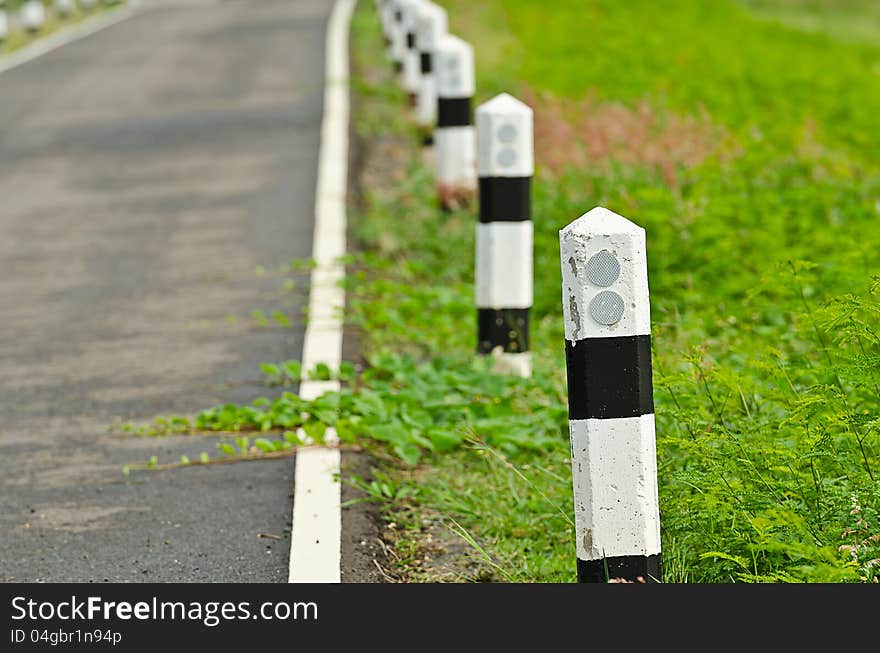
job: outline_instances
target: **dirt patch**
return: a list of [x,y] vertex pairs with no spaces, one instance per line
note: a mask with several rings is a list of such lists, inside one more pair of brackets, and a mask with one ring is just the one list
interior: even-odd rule
[[384,569],[386,565],[386,547],[380,536],[381,530],[379,508],[377,504],[363,501],[367,494],[346,482],[345,478],[351,475],[357,475],[369,482],[371,465],[369,454],[358,452],[344,452],[342,460],[342,499],[344,507],[342,511],[341,578],[342,583],[374,583],[385,582],[390,579]]
[[[400,527],[396,521],[387,523],[382,533],[387,559],[391,566],[386,572],[389,580],[403,582],[457,583],[466,582],[495,582],[503,580],[497,576],[491,566],[472,546],[450,528],[446,520],[420,506],[417,514],[411,515],[418,526]],[[398,508],[398,516],[406,518],[406,510]]]
[[591,95],[578,101],[525,91],[524,99],[535,111],[535,139],[536,159],[544,170],[552,174],[562,173],[568,167],[585,168],[601,166],[616,162],[659,170],[667,184],[674,187],[678,186],[678,176],[682,170],[695,166],[718,151],[725,138],[724,131],[712,124],[707,114],[680,116],[658,111],[644,101],[633,107],[617,103],[601,102]]

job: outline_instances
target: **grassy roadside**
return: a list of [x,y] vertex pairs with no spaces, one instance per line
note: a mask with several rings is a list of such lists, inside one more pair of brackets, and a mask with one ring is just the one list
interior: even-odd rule
[[[536,109],[538,172],[535,193],[536,300],[533,314],[535,379],[528,381],[495,378],[473,362],[473,213],[442,214],[433,207],[431,173],[412,145],[416,143],[384,61],[371,3],[360,3],[353,30],[359,107],[356,128],[365,141],[380,144],[355,223],[365,249],[350,283],[354,321],[364,330],[367,358],[389,381],[388,407],[412,392],[401,404],[427,413],[409,421],[406,410],[397,422],[426,441],[409,441],[402,431],[377,435],[399,449],[405,440],[423,451],[403,468],[389,462],[375,491],[393,525],[398,574],[408,580],[464,579],[568,582],[574,577],[557,229],[598,203],[645,225],[649,241],[665,580],[676,582],[876,581],[880,554],[878,429],[880,346],[878,197],[880,149],[871,123],[879,108],[874,69],[880,50],[763,22],[731,2],[630,2],[560,0],[551,6],[521,0],[449,1],[452,29],[476,45],[480,101],[503,89],[527,97]],[[451,394],[462,400],[446,442],[432,430],[439,413],[425,401],[441,397],[452,412]],[[452,563],[452,577],[432,563],[452,536],[467,544],[466,564]]]
[[[43,26],[39,31],[32,33],[20,28],[11,30],[6,39],[0,40],[0,56],[10,53],[27,45],[34,41],[49,35],[63,28],[74,25],[88,18],[123,4],[123,0],[99,0],[93,8],[85,8],[76,3],[74,10],[68,15],[60,16],[52,3],[44,3],[46,10],[46,20]],[[13,14],[17,14],[25,0],[7,0],[5,5],[0,6],[0,10],[5,10],[10,20]]]

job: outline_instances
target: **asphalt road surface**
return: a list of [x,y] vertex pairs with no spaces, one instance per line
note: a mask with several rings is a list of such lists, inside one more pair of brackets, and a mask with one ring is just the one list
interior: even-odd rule
[[281,307],[296,317],[308,290],[284,294],[277,266],[311,253],[315,179],[322,109],[323,47],[330,0],[180,1],[146,7],[132,18],[0,75],[0,581],[286,581],[294,459],[123,475],[122,466],[158,456],[161,462],[216,451],[216,437],[139,438],[107,429],[121,420],[144,422],[165,414],[186,414],[227,401],[243,402],[278,391],[260,386],[259,362],[301,357],[302,328],[258,327],[250,316],[255,309],[268,313]]

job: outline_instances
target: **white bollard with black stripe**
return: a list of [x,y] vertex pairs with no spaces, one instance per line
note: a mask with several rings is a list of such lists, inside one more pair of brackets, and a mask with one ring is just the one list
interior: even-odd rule
[[578,581],[583,582],[606,582],[613,579],[650,582],[661,580],[661,553],[651,356],[650,323],[645,230],[606,208],[596,207],[560,231],[560,241],[572,467],[574,495]]
[[415,108],[421,80],[419,52],[416,46],[416,33],[419,17],[424,0],[402,0],[401,5],[402,18],[401,27],[403,33],[404,47],[402,62],[402,85],[407,94],[409,105]]
[[416,44],[419,55],[420,71],[420,81],[417,101],[416,120],[422,132],[424,145],[431,144],[433,140],[433,130],[437,116],[437,87],[434,69],[434,53],[441,37],[447,33],[448,23],[448,15],[445,9],[432,2],[424,2],[419,14],[416,35]]
[[44,6],[39,0],[28,0],[21,8],[20,18],[21,24],[25,29],[31,32],[36,32],[42,28],[46,19],[46,14]]
[[495,371],[528,377],[532,374],[529,341],[529,315],[533,300],[533,224],[531,218],[531,183],[534,170],[533,141],[533,113],[530,107],[508,94],[503,93],[476,108],[476,117],[479,187],[479,221],[476,232],[476,299],[478,323],[478,353],[496,356]]
[[435,70],[437,86],[437,122],[434,137],[437,187],[440,204],[445,210],[454,210],[472,201],[476,194],[477,186],[476,163],[476,140],[472,117],[472,104],[475,87],[474,54],[472,46],[460,38],[447,34],[439,39],[435,52]]

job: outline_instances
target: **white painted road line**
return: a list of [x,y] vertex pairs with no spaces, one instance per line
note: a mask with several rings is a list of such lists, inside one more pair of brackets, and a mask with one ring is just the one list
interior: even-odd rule
[[117,9],[109,10],[92,18],[88,18],[73,26],[60,29],[56,32],[8,55],[0,57],[0,74],[78,40],[87,37],[104,29],[128,19],[136,13],[143,3],[133,0],[127,4]]
[[[316,265],[311,275],[309,318],[304,340],[302,363],[304,372],[310,370],[320,361],[337,371],[341,361],[344,291],[338,284],[344,277],[344,266],[339,260],[346,252],[346,201],[348,169],[349,89],[349,25],[356,0],[337,0],[329,20],[326,41],[324,106],[316,192],[313,255]],[[291,583],[338,583],[341,579],[341,518],[340,451],[332,446],[309,448],[296,455],[289,577]],[[339,389],[339,382],[304,380],[299,388],[303,399],[312,399],[325,392]],[[329,428],[325,440],[330,446],[336,443],[336,432]]]

